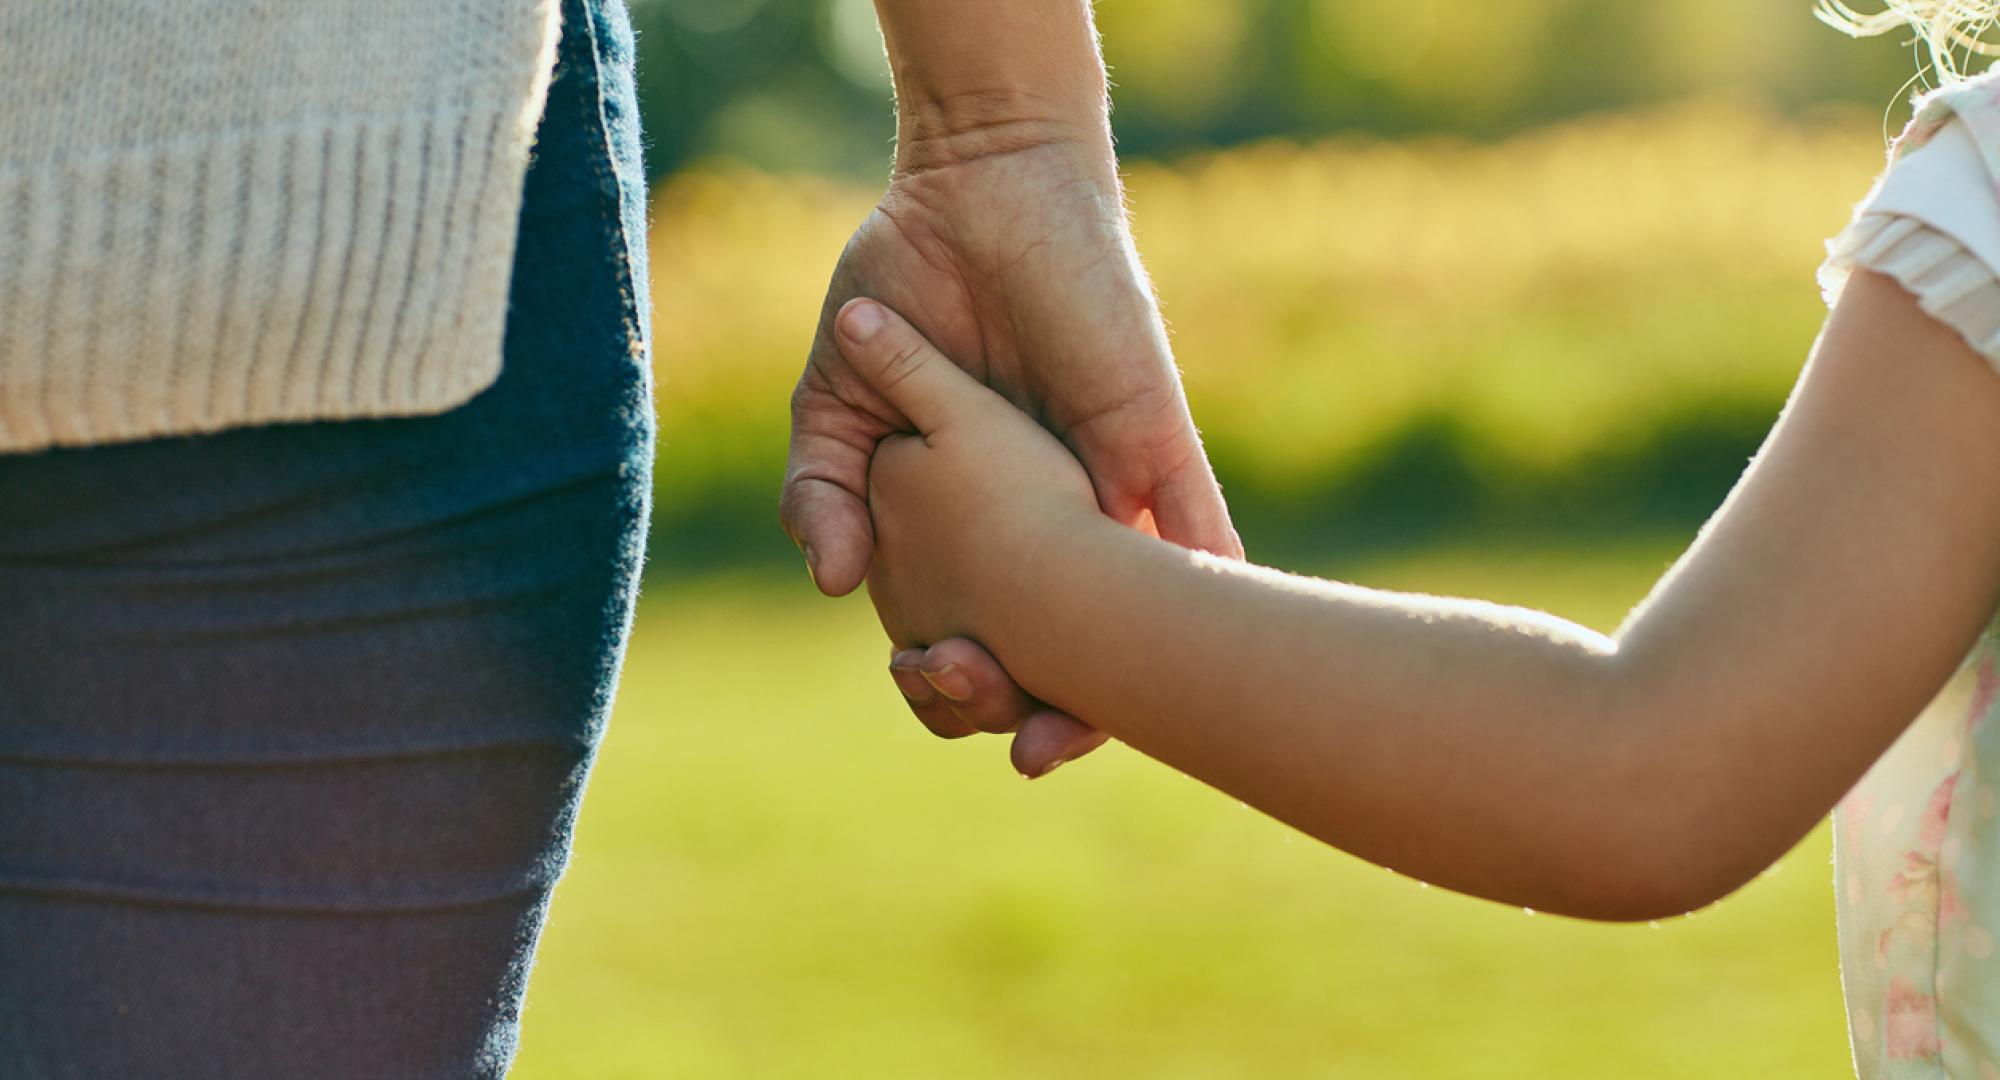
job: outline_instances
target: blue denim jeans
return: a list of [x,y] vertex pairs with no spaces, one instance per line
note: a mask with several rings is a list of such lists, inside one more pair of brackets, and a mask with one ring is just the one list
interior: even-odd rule
[[275,425],[0,457],[0,1077],[460,1077],[502,1075],[515,1052],[525,980],[623,662],[646,540],[655,433],[646,321],[644,185],[632,77],[632,34],[622,0],[564,0],[564,41],[525,189],[501,377],[464,406],[431,416]]

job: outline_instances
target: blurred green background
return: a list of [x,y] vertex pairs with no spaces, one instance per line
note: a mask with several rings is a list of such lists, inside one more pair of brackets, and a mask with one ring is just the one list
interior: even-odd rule
[[[1348,859],[1116,746],[1032,786],[1010,774],[1002,742],[935,743],[903,715],[865,599],[820,600],[774,520],[788,405],[832,263],[886,178],[894,120],[870,0],[633,0],[653,197],[652,256],[661,446],[650,564],[615,717],[530,987],[520,1077],[921,1077],[1828,1077],[1847,1073],[1824,827],[1753,886],[1715,908],[1653,928],[1594,926],[1449,895]],[[1104,0],[1097,4],[1138,238],[1172,328],[1192,403],[1253,559],[1364,583],[1537,605],[1608,631],[1688,541],[1763,438],[1824,316],[1813,268],[1878,170],[1919,67],[1906,40],[1850,41],[1813,21],[1810,0],[1511,0]]]

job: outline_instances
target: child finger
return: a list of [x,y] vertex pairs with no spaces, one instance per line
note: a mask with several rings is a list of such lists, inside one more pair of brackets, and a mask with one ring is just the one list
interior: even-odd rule
[[836,317],[837,343],[851,370],[925,435],[938,431],[962,395],[984,388],[928,342],[918,330],[886,306],[869,299],[859,298],[849,301]]
[[1009,755],[1015,769],[1025,777],[1035,779],[1046,775],[1060,765],[1089,753],[1109,741],[1106,734],[1064,713],[1045,709],[1030,716],[1022,724],[1012,743]]
[[913,657],[920,654],[899,654],[892,662],[890,670],[893,679],[915,717],[935,736],[946,739],[958,739],[977,733],[976,729],[959,719],[953,712],[948,701],[939,696],[923,677],[914,660],[903,662],[905,655]]
[[924,653],[920,667],[924,679],[961,721],[979,731],[997,734],[1015,732],[1021,721],[1043,706],[1019,687],[987,649],[968,639],[956,638],[937,643]]

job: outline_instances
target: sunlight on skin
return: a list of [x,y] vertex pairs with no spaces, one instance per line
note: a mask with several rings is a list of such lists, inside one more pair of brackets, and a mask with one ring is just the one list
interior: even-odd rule
[[[1603,920],[1642,921],[1705,907],[1743,885],[1804,838],[1935,696],[1991,620],[2000,562],[1990,523],[2000,508],[2000,465],[1985,454],[2000,395],[1988,364],[1890,278],[1859,271],[1848,281],[1779,421],[1701,535],[1614,637],[1482,602],[1379,592],[1191,552],[1105,520],[1079,462],[1042,427],[938,353],[909,324],[874,302],[849,303],[838,322],[847,361],[923,432],[882,441],[868,477],[877,555],[867,578],[871,597],[898,646],[961,636],[983,643],[1028,692],[1109,734],[1346,851],[1470,894]],[[1108,621],[1103,612],[1131,603],[1129,617]]]

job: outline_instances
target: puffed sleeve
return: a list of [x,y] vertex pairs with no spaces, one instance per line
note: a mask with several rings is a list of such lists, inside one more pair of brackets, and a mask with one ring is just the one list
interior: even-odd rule
[[1844,230],[1827,242],[1828,256],[1817,275],[1826,302],[1832,306],[1853,269],[1859,266],[1892,277],[1917,298],[1922,309],[1958,332],[1976,350],[2000,367],[2000,189],[1974,132],[1962,117],[1945,115],[1934,125],[1904,137],[1915,145],[1901,148]]

